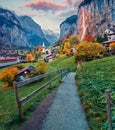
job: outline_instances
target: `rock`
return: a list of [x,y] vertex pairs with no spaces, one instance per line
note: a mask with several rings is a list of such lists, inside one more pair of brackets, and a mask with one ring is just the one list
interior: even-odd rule
[[115,27],[115,1],[113,0],[85,0],[79,5],[78,12],[77,29],[78,34],[81,40],[82,39],[86,36],[84,35],[89,35],[96,36],[98,34],[102,34],[105,30],[106,29],[110,27]]

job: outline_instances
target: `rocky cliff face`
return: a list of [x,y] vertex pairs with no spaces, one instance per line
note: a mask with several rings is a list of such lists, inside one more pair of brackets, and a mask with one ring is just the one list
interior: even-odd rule
[[45,46],[49,46],[50,44],[47,39],[46,39],[42,30],[40,26],[41,25],[39,25],[33,21],[31,17],[25,16],[21,16],[20,15],[19,20],[24,31],[30,43],[34,46],[42,45],[44,41]]
[[72,15],[74,16],[69,17],[64,21],[60,24],[60,38],[62,38],[62,37],[74,34],[76,34],[77,28],[77,24],[76,26],[77,20],[77,15]]
[[[37,35],[39,35],[39,37],[43,38],[44,36],[42,29],[41,29],[40,25],[39,25],[33,21],[31,17],[27,16],[20,16],[19,18],[22,28],[23,28],[35,33]],[[22,23],[22,21],[23,21],[23,22]]]
[[5,9],[0,8],[0,43],[4,45],[5,43],[5,45],[9,45],[10,46],[12,44],[25,47],[32,47],[32,46],[25,35],[24,30],[23,32],[23,28],[22,28],[17,16],[16,17],[15,13]]
[[83,39],[85,35],[89,35],[96,36],[97,34],[101,34],[102,33],[109,27],[115,27],[115,0],[84,0],[79,6],[78,13],[77,30],[78,36],[79,34],[80,39]]

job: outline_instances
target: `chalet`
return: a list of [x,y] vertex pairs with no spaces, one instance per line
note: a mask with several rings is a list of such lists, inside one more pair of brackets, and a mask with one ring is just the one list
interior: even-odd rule
[[104,33],[107,34],[108,40],[115,40],[115,28],[109,28],[107,29],[106,29]]
[[115,40],[109,40],[101,43],[106,47],[107,51],[110,55],[115,55],[115,50],[111,50],[110,48],[110,44],[114,42],[115,42]]
[[114,42],[115,42],[115,40],[110,40],[106,41],[102,42],[102,43],[105,47],[109,47],[110,44]]
[[30,75],[34,73],[36,73],[36,71],[35,67],[31,66],[28,66],[23,69],[21,69],[17,74],[16,72],[15,78],[20,81],[20,80],[24,80]]

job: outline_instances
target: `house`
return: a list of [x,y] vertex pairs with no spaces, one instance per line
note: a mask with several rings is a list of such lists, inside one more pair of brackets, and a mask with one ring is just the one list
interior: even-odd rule
[[104,33],[107,34],[108,40],[115,40],[115,28],[109,28],[107,29],[106,29]]
[[109,47],[111,43],[115,42],[115,40],[110,40],[106,41],[102,42],[102,43],[105,47]]
[[115,50],[111,50],[110,48],[110,44],[114,42],[115,42],[115,40],[109,40],[101,43],[106,47],[108,53],[112,55],[115,55]]
[[16,72],[15,79],[19,81],[24,80],[30,75],[34,73],[36,73],[36,71],[35,67],[31,66],[28,66],[22,69],[17,73]]

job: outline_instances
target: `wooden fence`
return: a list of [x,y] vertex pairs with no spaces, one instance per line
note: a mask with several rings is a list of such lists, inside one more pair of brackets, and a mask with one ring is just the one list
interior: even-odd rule
[[[49,85],[51,85],[52,82],[59,78],[62,80],[63,76],[67,74],[70,70],[67,68],[63,69],[59,69],[48,73],[44,74],[31,78],[27,79],[28,80],[18,82],[14,81],[13,84],[15,94],[18,107],[18,108],[20,119],[23,119],[24,117],[23,111],[22,108],[22,104],[24,104],[26,102],[32,97],[41,91],[41,90]],[[18,89],[19,87],[23,87],[23,86],[34,82],[40,79],[51,76],[52,75],[56,73],[58,73],[58,75],[53,78],[49,81],[44,84],[40,87],[29,94],[21,99],[20,100]]]

